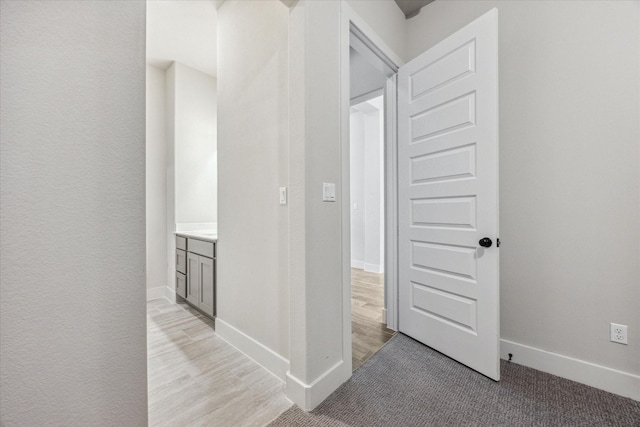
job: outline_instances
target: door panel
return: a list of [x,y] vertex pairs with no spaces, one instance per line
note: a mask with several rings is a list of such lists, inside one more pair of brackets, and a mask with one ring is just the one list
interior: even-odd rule
[[497,247],[481,248],[477,241],[486,236],[495,242],[498,235],[497,29],[497,13],[494,9],[400,68],[398,75],[399,324],[400,331],[494,379],[499,380],[499,260]]

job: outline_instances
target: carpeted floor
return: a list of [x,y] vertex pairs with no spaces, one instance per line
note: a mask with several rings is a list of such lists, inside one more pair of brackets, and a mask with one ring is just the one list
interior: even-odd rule
[[402,334],[397,334],[345,383],[310,414],[294,406],[271,423],[269,427],[291,427],[400,426],[404,427],[421,426],[640,426],[640,402],[618,396],[584,385],[512,363],[501,362],[501,380],[498,384],[483,376]]

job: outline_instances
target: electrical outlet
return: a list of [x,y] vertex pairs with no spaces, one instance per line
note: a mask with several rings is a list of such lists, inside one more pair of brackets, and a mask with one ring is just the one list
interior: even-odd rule
[[627,325],[623,325],[614,323],[610,323],[610,341],[623,344],[628,344],[627,337]]

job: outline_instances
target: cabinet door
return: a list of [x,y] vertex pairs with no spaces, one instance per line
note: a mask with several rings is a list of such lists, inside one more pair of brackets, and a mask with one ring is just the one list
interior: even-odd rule
[[184,274],[186,273],[186,252],[183,250],[177,249],[176,252],[176,271],[177,271]]
[[187,252],[187,276],[186,299],[191,303],[199,307],[200,293],[200,285],[201,281],[200,274],[199,256],[198,255]]
[[182,298],[186,298],[186,279],[185,274],[178,272],[177,271],[176,276],[176,294]]
[[211,316],[215,316],[215,260],[201,256],[199,260],[201,284],[201,289],[200,300],[198,305],[200,309]]

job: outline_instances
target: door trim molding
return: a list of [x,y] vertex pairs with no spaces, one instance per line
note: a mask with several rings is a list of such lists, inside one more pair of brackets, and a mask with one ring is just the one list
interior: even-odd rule
[[386,83],[384,91],[385,138],[384,145],[384,173],[385,241],[384,305],[386,316],[386,323],[388,328],[397,331],[399,327],[398,286],[398,189],[397,185],[398,179],[397,160],[398,156],[397,133],[397,73]]
[[[385,100],[384,180],[385,216],[385,305],[387,327],[397,331],[398,323],[398,311],[397,302],[398,298],[397,267],[398,254],[397,239],[397,120],[396,74],[393,75],[383,89]],[[350,85],[349,52],[353,40],[357,45],[360,53],[368,57],[376,57],[384,63],[385,67],[395,73],[405,63],[346,2],[342,2],[343,11],[342,38],[342,97],[343,101],[341,155],[342,195],[350,195],[350,144],[349,115],[351,102],[349,89]],[[350,208],[351,204],[350,197],[343,197],[342,202],[343,292],[343,304],[345,317],[343,321],[343,340],[345,348],[351,346],[351,287]],[[390,104],[387,99],[393,100]]]

